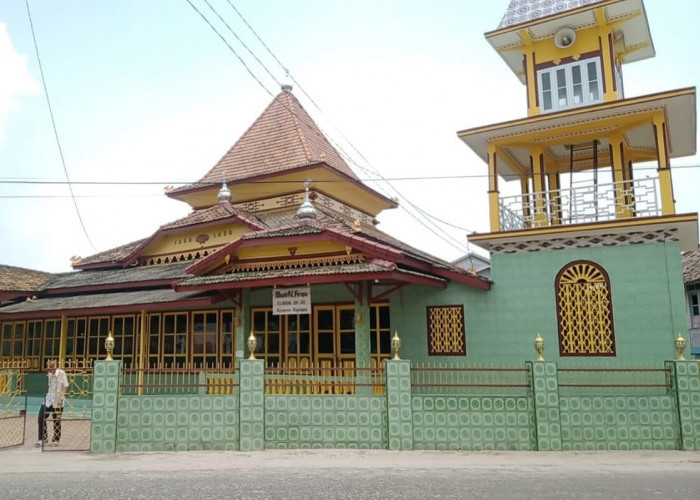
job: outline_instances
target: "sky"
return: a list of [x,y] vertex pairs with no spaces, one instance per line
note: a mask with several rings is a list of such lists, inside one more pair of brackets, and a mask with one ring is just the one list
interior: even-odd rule
[[[487,166],[457,138],[456,131],[526,116],[525,89],[482,35],[498,26],[510,0],[353,0],[28,0],[55,124],[53,128],[25,0],[0,0],[0,264],[54,272],[70,271],[71,256],[86,256],[152,235],[161,225],[187,215],[190,206],[164,196],[164,186],[191,183],[201,178],[249,127],[280,90],[280,83],[292,83],[296,97],[334,143],[350,156],[355,173],[385,195],[399,197],[401,208],[381,213],[379,229],[448,261],[480,249],[466,243],[469,232],[488,232]],[[696,85],[700,80],[694,40],[700,4],[694,0],[645,0],[645,5],[657,57],[624,66],[626,98]],[[677,213],[700,211],[700,157],[672,160]],[[262,64],[258,63],[207,5],[208,1]],[[227,41],[228,47],[188,2],[203,13]],[[272,57],[232,7],[237,9],[272,53]],[[66,172],[72,184],[77,210],[66,182]],[[390,181],[376,184],[374,171]]]

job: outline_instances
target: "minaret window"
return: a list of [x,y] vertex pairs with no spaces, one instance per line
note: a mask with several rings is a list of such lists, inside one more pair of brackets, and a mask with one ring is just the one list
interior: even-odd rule
[[570,63],[544,69],[538,71],[539,95],[542,112],[553,112],[580,106],[590,105],[602,101],[602,96],[600,62],[600,58],[596,58]]

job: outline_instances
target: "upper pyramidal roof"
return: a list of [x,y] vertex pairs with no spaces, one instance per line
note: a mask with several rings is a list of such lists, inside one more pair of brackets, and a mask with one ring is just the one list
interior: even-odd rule
[[323,134],[317,125],[290,91],[291,87],[284,85],[283,89],[250,127],[209,172],[201,179],[200,183],[219,183],[225,181],[236,181],[261,175],[275,173],[318,163],[324,163],[351,178],[357,179],[354,173]]
[[509,5],[507,11],[501,21],[497,29],[506,28],[527,22],[562,13],[595,4],[608,1],[609,0],[512,0]]

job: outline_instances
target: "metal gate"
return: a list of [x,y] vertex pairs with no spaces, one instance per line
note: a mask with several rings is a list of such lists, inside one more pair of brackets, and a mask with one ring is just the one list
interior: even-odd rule
[[0,367],[0,449],[23,445],[25,441],[26,412],[27,402],[23,389],[24,373],[22,366],[18,365],[11,368]]
[[[90,450],[92,391],[93,373],[92,362],[81,363],[71,362],[65,369],[69,385],[67,390],[63,409],[60,415],[46,415],[44,436],[42,451],[85,451]],[[56,437],[61,438],[56,443]]]

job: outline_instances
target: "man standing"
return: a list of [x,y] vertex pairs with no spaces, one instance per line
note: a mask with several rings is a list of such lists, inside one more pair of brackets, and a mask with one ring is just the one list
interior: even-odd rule
[[65,371],[56,367],[56,360],[49,360],[47,364],[48,390],[45,399],[44,404],[40,407],[38,419],[38,441],[35,447],[42,447],[42,445],[47,444],[48,438],[46,424],[46,419],[48,415],[52,415],[53,421],[53,434],[51,444],[53,446],[58,446],[61,436],[61,420],[62,410],[68,385],[67,377]]

